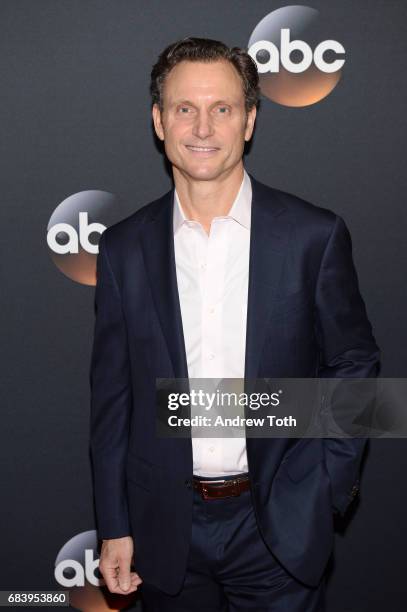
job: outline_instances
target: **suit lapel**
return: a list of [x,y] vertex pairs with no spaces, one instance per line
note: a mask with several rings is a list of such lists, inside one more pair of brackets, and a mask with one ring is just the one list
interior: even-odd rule
[[282,274],[290,228],[286,207],[276,196],[276,192],[250,177],[252,182],[252,205],[249,274],[248,302],[246,340],[245,379],[255,379],[258,374],[260,357],[271,315],[274,296]]
[[173,211],[174,191],[173,189],[157,201],[152,217],[147,224],[142,236],[142,244],[144,259],[150,282],[153,298],[171,358],[175,378],[188,378],[188,372],[180,306],[177,283],[176,273],[173,228]]

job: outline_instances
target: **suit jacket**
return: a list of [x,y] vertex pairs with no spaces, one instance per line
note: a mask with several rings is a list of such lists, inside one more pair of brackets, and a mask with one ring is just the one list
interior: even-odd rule
[[[90,442],[98,535],[102,539],[133,535],[135,548],[135,568],[144,580],[174,595],[182,585],[190,543],[193,493],[191,482],[193,471],[191,438],[156,438],[156,378],[189,378],[176,277],[172,220],[174,189],[103,232],[99,245],[95,299],[96,314],[90,372],[91,394]],[[379,374],[379,352],[359,289],[352,257],[351,237],[342,218],[329,210],[311,204],[295,196],[263,185],[251,176],[253,193],[251,225],[245,378],[374,377]],[[365,439],[247,438],[247,452],[254,507],[259,529],[269,549],[289,572],[307,585],[318,585],[333,546],[333,511],[344,513],[356,492]]]

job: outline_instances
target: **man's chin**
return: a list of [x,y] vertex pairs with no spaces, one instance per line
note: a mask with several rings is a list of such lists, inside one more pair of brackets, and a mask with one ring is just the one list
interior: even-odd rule
[[202,166],[198,166],[185,168],[178,168],[179,171],[187,178],[191,180],[202,181],[209,181],[218,179],[225,171],[225,168],[221,167],[212,167],[203,164]]

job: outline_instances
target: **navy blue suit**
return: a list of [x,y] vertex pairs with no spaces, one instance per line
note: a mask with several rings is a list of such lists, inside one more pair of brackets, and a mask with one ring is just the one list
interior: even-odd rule
[[[135,548],[135,568],[144,580],[171,595],[181,588],[190,545],[193,502],[191,483],[193,472],[191,439],[156,438],[156,378],[188,378],[188,373],[176,279],[172,222],[173,190],[106,230],[100,238],[95,299],[96,317],[91,365],[91,448],[98,533],[102,539],[133,535]],[[379,373],[379,353],[359,290],[353,262],[350,235],[342,217],[292,195],[267,187],[251,177],[253,188],[245,372],[245,378],[374,377]],[[364,439],[247,439],[247,452],[256,520],[265,544],[286,570],[306,585],[317,586],[333,549],[333,511],[344,513],[357,489]]]

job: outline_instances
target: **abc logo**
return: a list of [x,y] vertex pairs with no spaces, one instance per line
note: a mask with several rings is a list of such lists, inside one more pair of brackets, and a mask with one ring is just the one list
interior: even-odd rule
[[[324,53],[329,50],[335,51],[338,53],[344,53],[345,51],[342,45],[336,41],[332,40],[327,40],[320,43],[315,49],[314,53],[306,42],[299,40],[290,41],[290,29],[283,28],[281,31],[281,57],[277,47],[271,41],[258,41],[251,46],[249,52],[251,56],[255,59],[259,51],[268,51],[270,58],[265,64],[258,63],[258,73],[265,73],[270,72],[275,73],[279,72],[280,66],[280,60],[283,67],[290,72],[295,73],[300,73],[306,71],[311,65],[313,60],[318,69],[326,73],[333,73],[340,69],[345,63],[345,59],[338,59],[329,63],[324,60]],[[290,59],[291,53],[296,51],[300,51],[302,55],[302,60],[298,62],[294,62]]]
[[131,604],[135,597],[134,593],[127,596],[112,595],[105,586],[105,581],[97,576],[99,564],[99,559],[97,553],[98,540],[96,530],[90,530],[76,535],[64,544],[60,550],[55,561],[54,577],[58,584],[69,591],[69,599],[71,606],[79,610],[91,610],[95,612],[107,612],[126,608]]
[[248,52],[256,63],[260,78],[260,87],[263,95],[280,104],[287,106],[299,107],[316,103],[328,95],[339,81],[345,60],[345,49],[341,43],[333,39],[321,40],[319,13],[314,9],[304,6],[288,6],[276,10],[266,16],[255,28],[250,38]]
[[[107,228],[100,223],[88,223],[88,212],[79,212],[79,235],[73,226],[67,223],[58,223],[51,227],[47,234],[47,242],[52,251],[59,254],[75,253],[79,254],[79,242],[83,249],[89,253],[98,254],[98,245],[90,243],[89,238],[89,234],[93,232],[101,233]],[[68,235],[68,242],[60,244],[56,238],[61,233]]]
[[[84,553],[85,557],[85,567],[78,561],[74,559],[65,559],[57,564],[54,575],[59,584],[67,588],[75,586],[85,587],[85,576],[89,583],[95,586],[100,586],[105,583],[94,575],[95,570],[98,566],[99,560],[94,558],[94,551],[91,549],[85,549]],[[68,577],[63,573],[67,570],[68,572]]]
[[96,190],[89,190],[77,193],[67,198],[56,208],[49,221],[47,229],[47,242],[51,258],[63,274],[72,280],[87,285],[96,285],[96,263],[98,251],[98,243],[101,235],[108,226],[115,222],[117,207],[114,206],[116,199],[112,193]]

